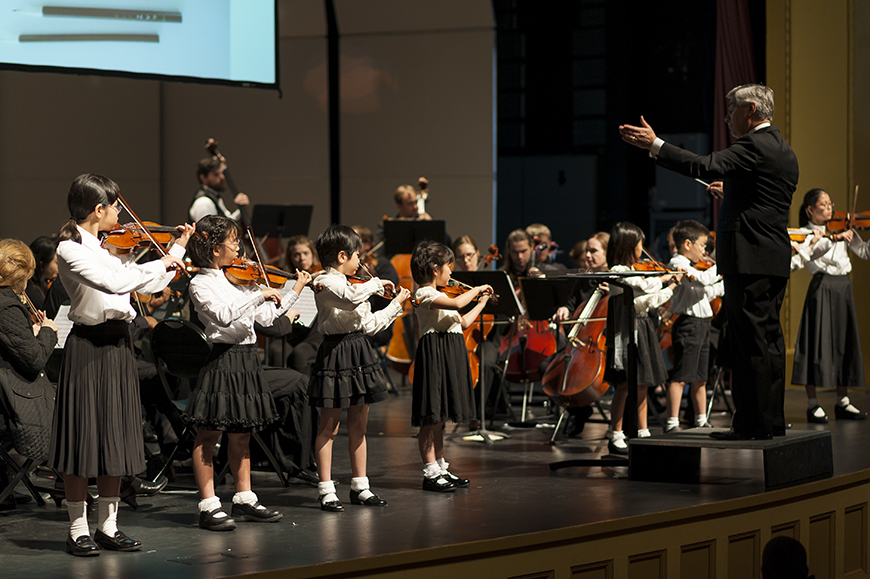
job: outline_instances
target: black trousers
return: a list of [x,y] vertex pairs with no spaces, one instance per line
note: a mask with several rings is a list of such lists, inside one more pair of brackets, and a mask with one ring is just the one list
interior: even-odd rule
[[741,274],[723,275],[725,287],[724,304],[728,328],[728,346],[731,350],[732,392],[735,410],[732,426],[737,433],[750,435],[784,434],[785,344],[780,319],[780,311],[788,279],[783,277]]

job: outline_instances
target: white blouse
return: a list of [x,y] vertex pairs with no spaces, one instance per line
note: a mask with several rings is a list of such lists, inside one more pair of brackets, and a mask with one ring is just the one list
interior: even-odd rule
[[373,313],[368,299],[373,295],[383,294],[384,289],[379,279],[376,278],[360,284],[350,284],[345,275],[332,268],[327,268],[324,273],[318,276],[314,283],[322,286],[322,290],[316,293],[315,297],[318,313],[318,330],[325,335],[345,334],[357,331],[361,331],[368,335],[372,335],[386,328],[402,314],[402,305],[393,299],[386,308]]
[[[812,249],[808,259],[801,253],[797,254],[798,260],[793,259],[792,266],[793,271],[797,266],[804,265],[799,260],[803,256],[805,265],[810,274],[814,275],[820,272],[830,275],[845,275],[852,271],[851,263],[846,246],[861,259],[870,259],[870,249],[867,242],[863,241],[856,231],[852,240],[848,245],[844,240],[835,242],[826,237],[820,239]],[[825,230],[825,226],[808,223],[807,228]]]
[[[159,260],[138,264],[133,261],[134,255],[119,257],[102,248],[100,240],[88,231],[78,227],[82,242],[78,243],[72,240],[61,241],[57,248],[57,259],[60,278],[71,299],[70,320],[77,324],[93,326],[109,320],[132,321],[137,315],[130,302],[130,292],[149,294],[160,292],[174,279],[174,271],[167,272],[163,263]],[[181,259],[186,250],[176,243],[168,252],[172,255]]]
[[671,299],[671,311],[675,314],[683,314],[699,318],[710,318],[713,314],[710,304],[710,299],[724,294],[724,284],[719,278],[716,264],[704,271],[695,269],[688,258],[680,254],[675,254],[671,259],[668,265],[669,269],[683,269],[695,279],[684,277],[676,288]]
[[421,286],[416,291],[416,298],[421,301],[415,312],[419,322],[420,336],[432,332],[445,332],[462,333],[461,316],[458,310],[441,309],[433,305],[435,299],[443,294],[433,287],[427,286]]
[[205,328],[205,334],[209,343],[239,344],[243,345],[256,343],[255,322],[268,327],[295,304],[299,296],[292,290],[283,297],[280,308],[274,302],[265,300],[257,285],[244,286],[236,285],[227,280],[223,270],[214,268],[203,268],[190,282],[191,301]]
[[[662,305],[668,301],[673,295],[673,291],[663,284],[659,276],[639,276],[633,277],[626,277],[618,280],[634,287],[634,301],[635,309],[637,314],[643,316],[647,315],[648,310]],[[624,272],[631,271],[630,267],[622,265],[616,265],[611,268],[611,271],[618,272]],[[615,286],[611,286],[610,291],[611,296],[621,295],[621,289]]]

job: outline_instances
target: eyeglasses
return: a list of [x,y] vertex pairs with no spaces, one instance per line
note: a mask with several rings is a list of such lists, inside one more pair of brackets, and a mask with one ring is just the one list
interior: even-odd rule
[[118,216],[123,209],[120,205],[116,205],[105,203],[102,204],[102,205],[109,208],[113,209],[117,212]]
[[240,246],[240,242],[238,241],[234,241],[236,242],[226,242],[218,244],[220,245],[225,245],[229,247],[233,247],[237,250],[238,250]]

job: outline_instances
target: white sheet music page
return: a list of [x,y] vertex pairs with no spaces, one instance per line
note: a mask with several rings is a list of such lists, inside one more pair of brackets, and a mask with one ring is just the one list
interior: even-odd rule
[[[314,292],[310,287],[306,286],[302,290],[301,294],[293,307],[300,313],[300,317],[296,320],[298,322],[306,327],[311,328],[317,315],[317,311]],[[287,295],[288,291],[292,291],[292,287],[289,283],[284,288],[291,288],[282,292],[282,297]]]
[[71,305],[63,305],[59,307],[58,312],[54,320],[58,328],[58,340],[55,349],[63,349],[65,346],[65,342],[73,326],[73,322],[70,320],[68,315],[71,308]]

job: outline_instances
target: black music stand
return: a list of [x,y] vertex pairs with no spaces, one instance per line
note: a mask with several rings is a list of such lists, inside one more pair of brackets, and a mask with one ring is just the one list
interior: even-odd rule
[[[522,307],[516,297],[513,285],[507,273],[503,271],[454,271],[451,276],[456,280],[471,286],[490,285],[499,297],[498,303],[488,302],[478,319],[481,335],[483,335],[483,315],[505,316],[514,319],[522,313]],[[460,435],[464,440],[471,440],[483,442],[489,445],[495,441],[511,437],[507,434],[497,431],[487,430],[485,423],[486,390],[485,371],[485,365],[481,363],[478,383],[480,392],[480,426],[476,431],[449,436],[448,440]],[[500,392],[503,386],[505,365],[498,388]],[[474,307],[470,305],[466,310]],[[482,342],[477,346],[480,349]]]
[[443,243],[445,239],[446,226],[444,220],[406,220],[392,219],[383,222],[385,243],[384,248],[385,255],[390,257],[397,254],[411,254],[418,243],[425,240],[431,240]]
[[[627,272],[608,272],[577,274],[572,274],[564,277],[579,279],[588,279],[599,282],[606,282],[623,290],[620,296],[611,296],[611,300],[617,298],[622,300],[625,315],[626,327],[630,328],[628,347],[628,365],[626,369],[628,394],[623,415],[623,431],[628,439],[637,438],[637,359],[638,353],[634,330],[635,322],[634,295],[633,286],[626,283],[625,278],[631,277],[661,275],[657,272],[625,271]],[[631,447],[629,443],[629,455],[626,457],[614,455],[605,455],[598,459],[575,459],[550,463],[550,470],[555,471],[562,468],[578,466],[582,467],[595,466],[628,466],[630,462],[630,451]]]
[[[550,320],[560,306],[567,302],[578,282],[577,278],[559,277],[549,278],[520,278],[519,281],[527,310],[526,315],[529,321],[541,321]],[[523,380],[524,388],[521,418],[520,422],[510,422],[509,426],[517,428],[534,428],[537,424],[527,420],[527,406],[532,401],[533,383],[527,377]],[[520,360],[524,367],[526,359],[526,342],[521,342]],[[521,372],[525,375],[528,369],[523,367]]]
[[286,205],[280,204],[272,205],[258,204],[253,207],[252,227],[257,234],[266,237],[276,237],[278,241],[279,253],[284,238],[296,235],[303,235],[308,236],[313,212],[313,205]]

